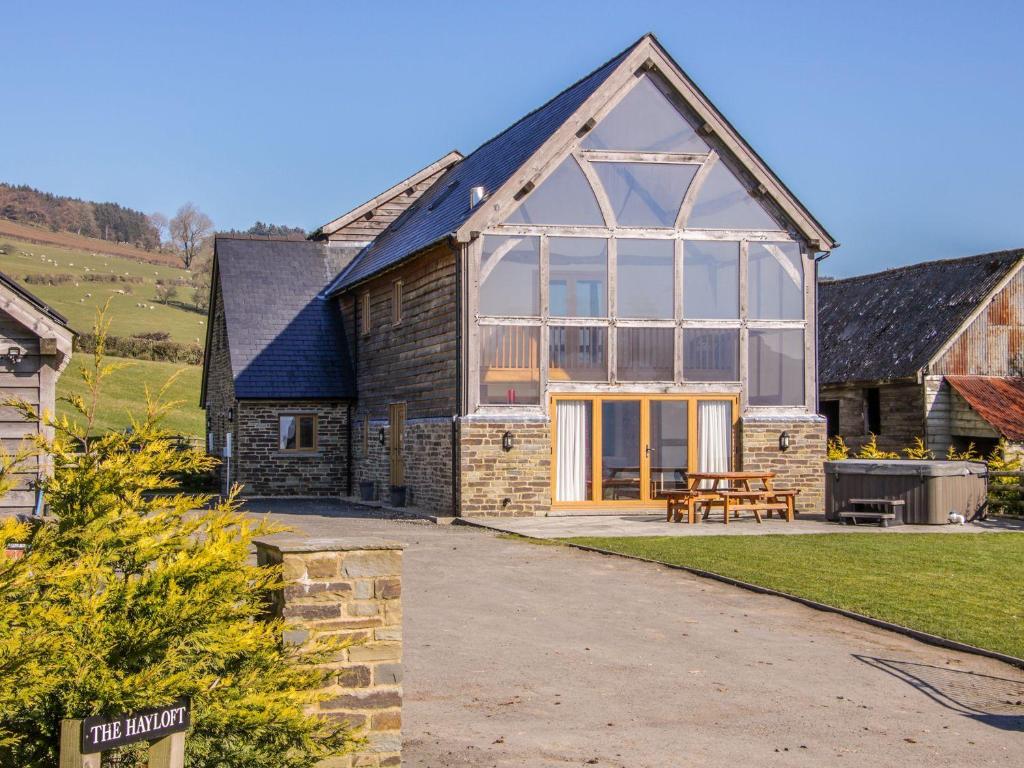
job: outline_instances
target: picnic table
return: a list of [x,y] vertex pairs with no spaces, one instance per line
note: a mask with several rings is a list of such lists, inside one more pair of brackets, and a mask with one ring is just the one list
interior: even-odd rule
[[707,519],[713,506],[722,506],[724,523],[728,524],[731,516],[737,516],[740,511],[752,511],[758,523],[762,522],[761,512],[765,512],[769,517],[776,511],[789,522],[794,520],[796,490],[774,488],[775,473],[770,472],[696,472],[688,474],[688,487],[684,490],[664,492],[667,503],[667,521],[681,522],[684,508],[688,524],[696,524],[697,506],[703,506],[704,512],[702,519]]

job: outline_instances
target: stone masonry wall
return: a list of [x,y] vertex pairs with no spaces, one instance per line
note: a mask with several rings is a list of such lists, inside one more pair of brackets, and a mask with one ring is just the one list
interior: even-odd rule
[[[236,463],[233,479],[244,485],[245,495],[339,496],[347,493],[348,403],[333,401],[254,401],[242,400],[236,409],[235,438]],[[312,451],[284,451],[279,448],[279,418],[282,414],[317,414],[317,448]]]
[[[800,489],[795,505],[798,512],[820,514],[824,512],[824,490],[825,480],[823,464],[826,458],[826,423],[823,417],[802,418],[767,418],[746,417],[741,421],[740,450],[743,471],[771,471],[776,473],[775,483],[779,488]],[[784,430],[790,434],[790,448],[784,452],[779,447],[779,436]]]
[[[209,347],[206,352],[207,360],[205,400],[203,404],[210,433],[204,436],[207,450],[210,454],[222,459],[227,433],[233,428],[228,419],[230,409],[237,409],[237,405],[230,362],[225,317],[220,292],[219,281],[215,281],[211,310]],[[223,489],[225,467],[222,462],[216,469],[219,485]],[[231,475],[236,476],[237,466],[233,465]]]
[[[528,421],[492,421],[475,418],[462,418],[459,427],[460,453],[460,516],[543,516],[550,510],[551,488],[551,441],[550,422],[546,420]],[[513,434],[514,447],[508,453],[502,449],[502,436],[507,430]]]
[[[922,387],[915,383],[893,383],[878,385],[881,429],[876,438],[880,450],[898,451],[913,444],[915,437],[925,438],[925,402]],[[839,434],[854,452],[869,439],[866,423],[864,387],[857,385],[834,385],[821,388],[820,400],[839,400]]]
[[[433,514],[452,515],[451,444],[452,422],[450,418],[406,420],[403,438],[403,454],[408,505]],[[375,499],[387,499],[390,485],[390,430],[387,420],[370,420],[364,448],[363,434],[366,422],[361,418],[353,427],[353,454],[355,485],[352,493],[359,493],[358,481],[373,482]],[[380,443],[380,431],[384,428],[384,444]]]
[[257,560],[260,565],[280,565],[289,585],[275,596],[272,615],[285,621],[282,641],[299,646],[326,637],[354,641],[324,665],[328,673],[318,707],[320,715],[333,720],[347,722],[368,740],[367,747],[356,753],[323,761],[319,768],[383,768],[401,765],[402,671],[401,545],[380,540],[352,538],[257,542]]

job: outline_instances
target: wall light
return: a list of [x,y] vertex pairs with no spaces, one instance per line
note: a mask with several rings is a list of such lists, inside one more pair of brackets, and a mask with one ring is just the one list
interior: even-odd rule
[[791,442],[790,436],[787,431],[783,431],[779,436],[779,448],[781,451],[785,451],[789,449]]
[[505,431],[502,436],[502,449],[507,452],[511,451],[514,446],[514,440],[513,435],[511,431]]
[[6,356],[11,365],[17,365],[23,358],[23,352],[20,347],[10,347],[7,352]]
[[378,436],[379,444],[383,447],[386,443],[386,431],[384,427],[379,428]]
[[227,421],[229,422],[233,422],[234,420],[234,408],[230,407],[227,412]]

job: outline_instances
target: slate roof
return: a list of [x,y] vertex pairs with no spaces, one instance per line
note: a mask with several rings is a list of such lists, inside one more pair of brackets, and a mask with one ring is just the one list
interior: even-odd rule
[[1017,442],[1024,440],[1024,378],[1012,377],[1000,377],[964,375],[944,377],[978,414],[1008,440]]
[[0,283],[18,295],[38,310],[63,327],[71,330],[66,317],[51,307],[45,302],[20,284],[0,271]]
[[236,395],[240,399],[343,399],[355,397],[355,382],[339,308],[322,294],[323,287],[338,273],[338,250],[320,242],[238,238],[218,236],[215,242],[215,257],[224,309]]
[[335,293],[359,282],[440,241],[458,229],[471,215],[469,189],[481,185],[489,194],[501,187],[540,146],[595,92],[620,63],[641,42],[642,38],[540,107],[485,143],[450,169],[407,210],[367,247],[331,285],[328,292]]
[[841,280],[824,280],[819,283],[819,380],[823,384],[863,381],[891,380],[915,376],[964,323],[970,315],[1024,257],[1024,248],[957,259],[929,262]]

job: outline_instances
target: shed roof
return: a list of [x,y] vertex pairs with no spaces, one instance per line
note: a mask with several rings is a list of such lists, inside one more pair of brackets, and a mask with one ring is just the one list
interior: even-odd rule
[[12,291],[31,305],[37,310],[51,319],[63,327],[71,330],[67,318],[20,284],[5,274],[0,271],[0,284]]
[[215,269],[223,302],[236,395],[239,399],[343,399],[355,396],[355,384],[339,308],[322,295],[322,289],[338,271],[339,251],[321,242],[217,236],[215,243]]
[[1024,248],[956,259],[928,262],[841,280],[822,280],[819,285],[819,378],[822,384],[862,381],[884,381],[916,376],[957,332],[972,314],[1024,257]]
[[329,288],[330,293],[337,292],[397,263],[406,257],[438,242],[457,230],[471,214],[469,190],[478,185],[491,192],[502,186],[520,167],[597,89],[634,48],[642,42],[642,38],[549,101],[482,145],[451,168],[386,230],[367,246]]
[[1024,441],[1024,378],[964,375],[952,375],[944,377],[950,384],[984,420],[997,430],[1006,440],[1017,441]]

